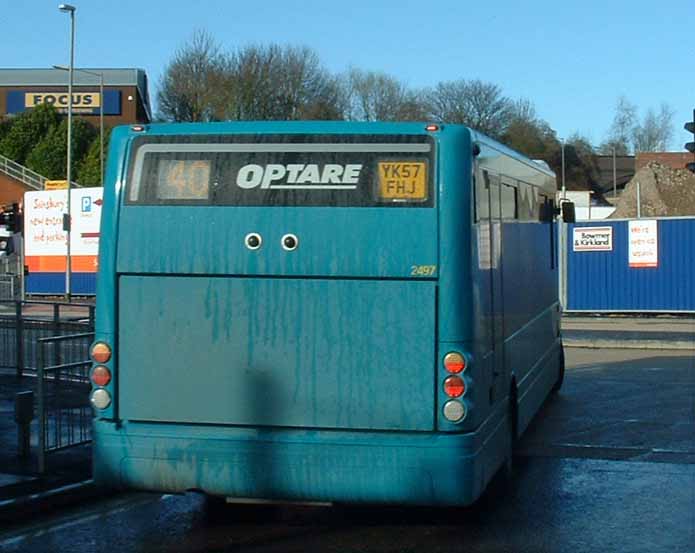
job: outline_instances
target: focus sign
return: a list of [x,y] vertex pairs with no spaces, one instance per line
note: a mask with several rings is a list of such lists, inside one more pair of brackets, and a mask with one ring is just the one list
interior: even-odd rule
[[574,227],[573,232],[573,251],[613,251],[613,228],[609,226],[607,227]]
[[379,161],[378,166],[379,190],[379,199],[386,201],[427,201],[427,164],[423,162]]

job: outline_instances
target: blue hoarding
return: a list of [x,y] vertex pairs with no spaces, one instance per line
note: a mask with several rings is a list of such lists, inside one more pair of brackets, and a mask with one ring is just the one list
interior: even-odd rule
[[[639,226],[645,227],[644,220],[632,221],[632,239],[630,234],[631,220],[585,222],[568,225],[567,246],[567,271],[566,278],[567,302],[566,309],[572,311],[622,311],[695,312],[695,287],[691,286],[695,278],[695,219],[689,218],[669,219],[656,219],[654,226],[656,230],[654,242],[647,242],[639,233]],[[645,241],[657,263],[640,263],[640,256],[645,254],[643,249]]]

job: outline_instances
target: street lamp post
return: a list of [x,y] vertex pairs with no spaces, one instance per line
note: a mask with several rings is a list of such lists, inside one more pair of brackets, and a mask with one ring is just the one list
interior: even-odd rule
[[563,138],[561,141],[561,160],[562,182],[562,196],[563,200],[566,199],[566,194],[565,171],[565,141]]
[[72,111],[73,98],[72,94],[73,80],[74,56],[75,20],[75,14],[76,8],[69,4],[60,4],[58,7],[60,11],[65,12],[70,14],[70,27],[71,31],[69,74],[68,97],[68,118],[67,141],[67,169],[66,173],[67,187],[67,213],[64,217],[64,229],[67,234],[66,265],[65,294],[66,300],[70,301],[71,293],[71,193],[72,175],[71,171],[72,159]]
[[100,81],[99,85],[100,91],[100,174],[101,186],[104,187],[104,87],[104,81],[103,72],[99,72],[99,77]]
[[613,195],[614,201],[617,196],[617,181],[616,158],[616,150],[614,145],[612,149],[613,161]]
[[[104,182],[104,77],[103,72],[90,71],[85,69],[73,68],[73,70],[79,72],[99,77],[100,110],[100,175],[101,185],[103,188]],[[70,70],[67,67],[59,65],[53,65],[53,68],[66,71]]]

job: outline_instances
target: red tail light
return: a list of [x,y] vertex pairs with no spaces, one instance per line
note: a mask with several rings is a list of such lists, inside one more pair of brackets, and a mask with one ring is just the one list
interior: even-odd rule
[[98,363],[105,363],[109,361],[111,357],[111,349],[109,345],[103,342],[97,342],[92,346],[91,351],[91,356],[94,361]]
[[446,394],[450,397],[455,398],[462,396],[465,392],[465,383],[461,377],[457,376],[450,376],[445,379],[444,384],[444,390]]
[[104,366],[100,365],[94,368],[92,372],[91,379],[94,385],[102,387],[108,385],[111,380],[111,374],[108,368]]
[[466,358],[461,354],[457,352],[449,352],[444,358],[444,365],[447,371],[451,373],[456,374],[460,373],[465,370],[466,366]]

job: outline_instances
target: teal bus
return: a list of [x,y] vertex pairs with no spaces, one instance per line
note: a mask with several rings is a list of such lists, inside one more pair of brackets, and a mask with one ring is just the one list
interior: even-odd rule
[[511,462],[513,445],[564,375],[557,283],[555,175],[547,168],[464,126],[425,123],[253,122],[245,123],[157,124],[116,128],[112,134],[104,195],[97,290],[96,340],[91,349],[94,417],[94,478],[99,485],[177,493],[191,490],[231,498],[324,502],[467,505],[478,498],[497,471]]

